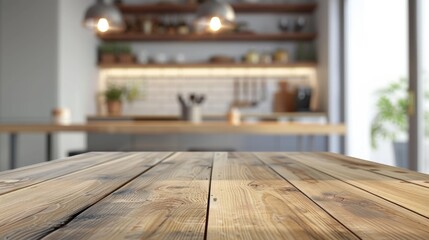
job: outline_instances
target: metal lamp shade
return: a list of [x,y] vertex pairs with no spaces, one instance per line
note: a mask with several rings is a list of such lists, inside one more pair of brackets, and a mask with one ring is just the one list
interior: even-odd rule
[[86,12],[84,18],[83,24],[88,28],[96,30],[100,19],[106,19],[108,23],[108,31],[120,31],[124,30],[125,26],[121,12],[113,5],[104,3],[102,0],[98,0],[96,4],[92,5]]
[[197,8],[196,19],[198,25],[208,25],[212,17],[217,17],[221,20],[223,27],[229,27],[233,25],[235,20],[235,13],[232,7],[227,3],[220,0],[207,0]]

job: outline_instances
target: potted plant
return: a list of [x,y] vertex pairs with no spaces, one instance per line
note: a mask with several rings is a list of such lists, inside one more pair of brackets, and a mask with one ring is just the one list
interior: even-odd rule
[[118,54],[118,58],[120,63],[134,63],[134,57],[132,53],[131,47],[128,45],[120,45],[122,46],[118,46],[117,50]]
[[137,85],[123,86],[116,84],[109,84],[104,94],[107,106],[107,111],[109,115],[117,116],[122,114],[122,106],[124,101],[131,102],[132,102],[139,98],[140,94],[139,89]]
[[109,115],[121,115],[122,111],[122,105],[123,97],[125,90],[122,86],[117,85],[113,84],[109,84],[104,94],[107,106],[107,111]]
[[[408,167],[407,155],[408,155],[406,139],[408,131],[408,108],[409,104],[407,80],[401,78],[398,82],[394,82],[377,92],[379,96],[376,104],[377,110],[376,115],[371,124],[371,144],[373,149],[378,148],[378,141],[382,139],[392,140],[395,156],[396,165],[402,167]],[[425,121],[427,126],[425,132],[426,136],[429,136],[429,112],[425,111]],[[425,93],[425,98],[429,99],[429,93]]]
[[99,46],[99,62],[102,64],[111,64],[116,62],[116,46],[113,44],[103,44]]

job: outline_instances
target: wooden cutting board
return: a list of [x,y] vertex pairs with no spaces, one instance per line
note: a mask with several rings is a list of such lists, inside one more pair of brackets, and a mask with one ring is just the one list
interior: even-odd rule
[[294,89],[290,89],[285,81],[281,81],[280,83],[279,81],[279,89],[275,94],[273,100],[273,112],[294,112],[296,109],[296,105],[295,101],[296,93]]

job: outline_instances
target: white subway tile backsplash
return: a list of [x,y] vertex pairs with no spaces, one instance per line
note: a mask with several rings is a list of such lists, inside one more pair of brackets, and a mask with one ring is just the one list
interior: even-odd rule
[[[225,114],[231,106],[231,102],[234,101],[234,82],[238,78],[151,78],[131,76],[108,76],[99,80],[106,83],[101,82],[100,86],[104,86],[108,83],[112,83],[138,86],[142,95],[140,99],[131,104],[125,104],[124,109],[124,114],[135,115],[175,115],[180,113],[180,108],[176,95],[181,94],[186,97],[192,93],[203,94],[207,97],[203,105],[203,113],[208,115],[219,114]],[[272,78],[266,78],[267,86],[265,94],[267,97],[265,101],[260,103],[255,108],[243,109],[243,112],[250,112],[269,113],[272,109],[272,94],[276,91],[278,79]],[[250,101],[252,92],[252,82],[257,80],[257,94],[258,98],[263,95],[261,86],[263,78],[247,78],[238,80],[242,83],[247,80],[248,91],[241,90],[241,97],[246,96]],[[293,84],[305,84],[306,78],[291,78],[287,80]]]

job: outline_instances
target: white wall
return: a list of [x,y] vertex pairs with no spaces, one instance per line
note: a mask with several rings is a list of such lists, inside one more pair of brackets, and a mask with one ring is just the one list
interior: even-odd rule
[[[48,0],[31,1],[27,0],[0,0],[0,70],[0,121],[13,123],[20,122],[49,122],[52,109],[56,107],[68,107],[72,110],[73,121],[78,122],[84,121],[86,115],[93,110],[93,106],[91,85],[95,84],[96,75],[95,54],[96,40],[92,33],[82,27],[81,22],[85,10],[92,1]],[[19,134],[18,166],[22,166],[45,161],[45,139],[43,134]],[[85,136],[70,134],[61,134],[57,139],[57,154],[53,157],[63,157],[68,150],[85,148]],[[8,155],[7,140],[4,135],[1,140],[0,169],[4,170],[8,168]]]
[[[1,65],[0,80],[0,109],[2,122],[45,122],[49,120],[51,110],[55,105],[57,94],[57,78],[58,74],[57,61],[57,0],[49,0],[30,1],[25,0],[1,0],[0,39]],[[20,136],[19,143],[18,166],[36,163],[44,160],[44,139],[41,135],[27,134]],[[1,168],[4,169],[7,162],[5,151],[2,151]]]
[[[0,134],[0,170],[5,169],[7,169],[7,163],[2,159],[7,159],[6,136],[5,136],[2,134]],[[2,54],[2,49],[1,51],[2,41],[2,33],[1,29],[2,21],[2,10],[1,12],[3,2],[1,0],[0,3],[0,57]],[[1,93],[2,86],[1,77],[2,69],[1,56],[0,58],[0,100],[1,98]],[[2,118],[1,104],[0,105],[0,122]]]
[[[318,60],[319,68],[318,67],[319,72],[318,77],[321,90],[320,102],[323,110],[327,111],[330,123],[340,123],[341,105],[341,96],[340,81],[344,81],[340,77],[340,51],[339,46],[340,35],[339,14],[340,0],[324,0],[319,2],[318,13],[318,50],[319,56]],[[334,136],[329,138],[329,151],[336,152],[340,152],[340,139]]]
[[[86,121],[86,113],[94,112],[94,91],[97,77],[96,58],[96,51],[97,41],[93,32],[82,27],[82,21],[84,12],[92,3],[92,1],[84,0],[59,0],[59,21],[58,38],[59,46],[58,51],[59,67],[58,90],[58,107],[65,107],[71,109],[72,118],[72,122],[77,123]],[[58,147],[58,158],[66,156],[67,152],[71,150],[78,150],[86,148],[86,139],[85,134],[78,133],[74,134],[60,134],[57,139]]]

